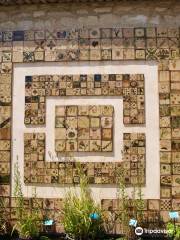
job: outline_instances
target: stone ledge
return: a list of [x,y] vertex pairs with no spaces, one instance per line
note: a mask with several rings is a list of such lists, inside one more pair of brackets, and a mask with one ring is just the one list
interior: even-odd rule
[[[58,3],[78,3],[89,2],[87,3],[96,2],[94,3],[101,2],[137,2],[137,0],[0,0],[0,5],[8,6],[13,5],[31,4],[41,4]],[[153,0],[139,0],[139,2],[150,1],[155,1]],[[171,2],[171,0],[164,0],[167,2]]]

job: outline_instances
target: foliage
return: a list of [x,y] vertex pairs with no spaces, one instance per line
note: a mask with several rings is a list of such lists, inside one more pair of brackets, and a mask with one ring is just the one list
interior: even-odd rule
[[[94,201],[91,195],[91,192],[88,184],[88,180],[82,169],[79,164],[78,169],[78,170],[80,178],[80,190],[79,195],[76,189],[70,190],[67,192],[64,203],[63,216],[63,222],[66,233],[71,237],[77,240],[83,240],[94,239],[101,233],[102,229],[102,216],[100,208]],[[98,219],[91,219],[90,215],[93,213],[97,213],[99,217]]]
[[138,222],[144,221],[143,220],[143,216],[144,202],[143,198],[142,189],[140,184],[137,184],[139,185],[133,187],[132,198],[132,217],[136,218]]
[[25,207],[24,201],[24,197],[22,191],[22,187],[20,179],[20,174],[18,164],[17,162],[15,165],[15,180],[14,178],[15,183],[15,187],[14,194],[16,206],[16,214],[17,220],[15,225],[13,229],[14,232],[15,228],[19,233],[21,238],[27,238],[34,237],[38,236],[40,228],[40,223],[39,210],[37,209],[30,209],[30,210]]
[[118,189],[117,193],[119,202],[121,205],[121,211],[119,215],[120,220],[123,226],[128,226],[129,218],[129,198],[127,193],[126,190],[124,176],[125,178],[125,170],[122,168],[121,168],[118,173]]
[[6,234],[8,231],[10,226],[9,225],[7,215],[5,204],[4,199],[3,197],[0,197],[0,234]]
[[131,230],[129,227],[129,221],[131,218],[135,218],[140,223],[143,219],[143,214],[144,204],[142,191],[141,186],[141,184],[137,183],[137,184],[133,186],[133,190],[130,197],[129,195],[128,195],[125,182],[126,171],[122,166],[122,168],[118,170],[118,186],[117,195],[119,203],[118,219],[121,225],[123,232],[128,235],[130,234],[131,236]]
[[180,239],[180,226],[176,226],[178,225],[174,226],[174,224],[171,222],[170,221],[167,225],[167,228],[168,234],[170,237],[174,237],[174,240],[176,240]]
[[4,233],[6,231],[5,226],[4,211],[4,202],[2,198],[0,198],[0,233]]

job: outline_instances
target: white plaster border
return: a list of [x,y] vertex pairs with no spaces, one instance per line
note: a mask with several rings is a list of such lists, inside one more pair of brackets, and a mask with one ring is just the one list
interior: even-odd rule
[[[27,128],[24,124],[24,108],[25,104],[24,100],[25,90],[25,76],[29,75],[62,74],[93,74],[97,73],[106,74],[145,74],[145,95],[146,117],[146,122],[145,126],[139,127],[140,126],[125,127],[121,121],[119,127],[121,129],[120,138],[122,138],[123,131],[126,132],[146,132],[146,185],[143,189],[144,199],[160,199],[160,178],[159,155],[159,110],[158,87],[158,68],[157,63],[145,61],[129,61],[123,62],[119,61],[115,62],[99,62],[83,62],[61,63],[38,63],[18,64],[14,64],[13,95],[13,109],[12,134],[12,189],[14,189],[13,173],[14,165],[16,161],[16,157],[18,154],[21,176],[23,181],[24,172],[23,168],[24,164],[24,157],[23,136],[24,132],[45,132],[45,127]],[[63,197],[64,193],[68,187],[58,186],[37,186],[36,190],[38,197]],[[97,201],[104,198],[116,198],[116,188],[112,185],[93,185],[92,190],[93,194]],[[117,101],[121,102],[119,114],[122,116],[122,99],[114,97],[106,97],[104,103],[116,106]],[[26,197],[30,197],[32,194],[32,186],[25,186],[23,183],[23,191]],[[50,97],[47,101],[47,116],[51,99]],[[88,96],[83,98],[87,101],[93,101],[93,99]],[[55,104],[62,103],[62,99],[59,97]],[[47,120],[47,131],[49,131],[49,125]],[[128,188],[128,192],[132,192],[132,188]],[[103,101],[101,97],[96,97],[100,99]],[[72,96],[68,98],[72,100]],[[116,137],[114,141],[118,141]],[[107,157],[105,161],[109,161]],[[112,161],[116,159],[115,158],[110,160]],[[54,129],[54,124],[52,126]]]

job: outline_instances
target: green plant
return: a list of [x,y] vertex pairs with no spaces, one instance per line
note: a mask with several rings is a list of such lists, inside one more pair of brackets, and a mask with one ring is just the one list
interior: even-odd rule
[[133,191],[131,192],[131,196],[128,195],[126,186],[125,181],[126,171],[122,166],[118,171],[117,173],[118,177],[118,186],[117,195],[119,203],[119,210],[117,215],[117,219],[118,219],[121,225],[122,231],[128,236],[129,236],[135,233],[133,231],[131,234],[131,229],[129,226],[129,221],[131,218],[135,218],[138,222],[138,223],[142,222],[143,218],[143,215],[144,203],[141,185],[139,182],[139,178],[137,184],[133,184]]
[[[16,214],[17,220],[12,232],[16,229],[18,231],[21,238],[27,238],[34,237],[38,236],[40,228],[40,222],[39,211],[36,207],[36,209],[32,208],[33,209],[27,209],[25,206],[24,201],[24,197],[22,191],[22,187],[20,178],[20,174],[18,164],[17,162],[15,165],[15,173],[14,171],[15,176],[14,178],[15,184],[15,188],[14,193],[16,208]],[[35,194],[34,197],[35,198],[36,197]]]
[[132,204],[132,217],[136,218],[139,223],[143,221],[143,210],[145,206],[143,205],[146,203],[144,203],[142,191],[141,185],[138,181],[138,184],[133,186],[132,199],[131,198]]
[[174,240],[179,240],[180,238],[180,226],[173,224],[175,223],[169,222],[167,225],[168,236],[171,237],[173,237]]
[[5,225],[4,212],[4,203],[3,198],[0,198],[0,233],[4,233],[5,229]]
[[0,197],[0,234],[4,234],[7,233],[8,229],[8,224],[6,210],[4,199],[3,197]]
[[[102,216],[100,208],[94,201],[91,195],[91,192],[88,184],[88,180],[82,169],[79,163],[78,170],[80,178],[80,192],[78,193],[76,189],[70,190],[67,193],[64,201],[63,218],[63,222],[66,233],[71,237],[77,240],[82,240],[95,239],[102,231]],[[94,220],[90,217],[92,213],[96,213],[98,217],[98,219],[94,219]]]
[[128,225],[129,227],[129,220],[130,216],[129,209],[129,199],[128,195],[126,191],[125,180],[125,175],[126,173],[124,168],[121,168],[117,174],[118,174],[118,184],[117,195],[119,203],[120,208],[118,214],[118,218],[121,224],[123,232],[127,233],[129,230]]

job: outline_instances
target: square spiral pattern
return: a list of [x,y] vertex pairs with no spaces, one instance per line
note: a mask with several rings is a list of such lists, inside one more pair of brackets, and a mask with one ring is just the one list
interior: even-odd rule
[[[180,81],[180,31],[179,26],[175,27],[152,27],[143,28],[141,27],[133,28],[100,28],[90,29],[86,28],[51,31],[32,31],[34,30],[26,31],[0,31],[0,140],[5,142],[1,144],[0,155],[1,168],[5,173],[1,173],[0,182],[0,194],[8,203],[7,208],[12,211],[13,216],[13,209],[10,203],[10,175],[11,149],[12,101],[13,63],[48,62],[55,62],[89,61],[146,60],[153,60],[158,63],[159,81],[159,101],[160,123],[160,198],[168,202],[168,208],[177,211],[180,209],[180,174],[179,170],[180,162],[180,147],[179,143],[180,137],[180,104],[179,100],[180,88],[179,79]],[[27,109],[31,111],[26,114],[25,124],[45,124],[45,99],[44,101],[45,94],[41,93],[36,100],[40,110],[37,114],[36,104],[31,106],[31,98]],[[123,121],[131,124],[131,108],[129,108],[129,99],[127,98],[128,107],[126,113],[127,119]],[[167,221],[168,212],[166,207],[162,206],[162,210],[157,212]],[[102,180],[109,180],[109,176],[113,175],[113,171],[108,175],[113,168],[108,167],[109,170],[102,168],[106,175]],[[144,215],[151,217],[154,213],[151,209],[145,208]],[[101,173],[102,167],[95,166],[96,169]],[[115,208],[114,200],[106,200],[113,202],[113,208]],[[51,182],[51,178],[47,177],[47,182]],[[91,175],[93,176],[94,167],[92,167]],[[39,102],[39,96],[43,97]],[[41,182],[46,179],[40,178]],[[68,164],[67,168],[72,169]],[[160,203],[160,199],[155,201]],[[63,172],[65,167],[62,165]],[[32,171],[27,173],[31,175]],[[92,180],[97,179],[92,177]],[[30,183],[30,178],[27,179]],[[7,165],[3,163],[10,163]],[[98,180],[103,178],[99,177]]]

